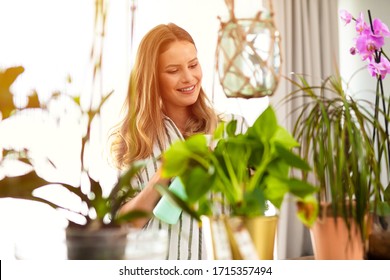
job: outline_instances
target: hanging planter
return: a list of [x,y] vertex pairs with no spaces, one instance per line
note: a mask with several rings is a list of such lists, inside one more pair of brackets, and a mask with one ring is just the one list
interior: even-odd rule
[[278,84],[281,70],[280,37],[273,20],[273,12],[271,0],[269,2],[269,10],[264,9],[260,11],[252,18],[236,18],[234,11],[234,0],[225,0],[229,10],[230,19],[226,22],[221,22],[216,53],[216,70],[218,74],[220,83],[227,97],[237,97],[248,98],[269,96],[273,94]]

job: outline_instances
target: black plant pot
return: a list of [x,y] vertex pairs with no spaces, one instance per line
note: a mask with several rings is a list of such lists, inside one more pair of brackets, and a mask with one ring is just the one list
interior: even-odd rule
[[121,260],[125,258],[125,254],[127,242],[127,237],[128,231],[126,227],[115,227],[103,228],[96,230],[91,230],[75,227],[68,227],[66,230],[66,235],[67,255],[69,260]]
[[372,218],[372,227],[371,232],[369,236],[369,245],[367,254],[367,258],[373,260],[390,260],[390,216],[381,217],[376,215]]

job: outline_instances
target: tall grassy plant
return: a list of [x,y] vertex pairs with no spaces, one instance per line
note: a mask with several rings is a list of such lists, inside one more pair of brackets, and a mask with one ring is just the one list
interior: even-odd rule
[[[297,75],[298,80],[288,79],[298,88],[287,96],[287,101],[292,102],[298,98],[303,98],[304,104],[295,109],[294,113],[298,115],[293,134],[301,145],[300,152],[302,157],[312,164],[312,171],[304,172],[304,176],[307,180],[312,174],[315,182],[321,188],[318,196],[319,203],[330,203],[333,216],[342,216],[349,228],[351,217],[357,224],[364,239],[366,234],[366,219],[372,204],[376,205],[385,191],[380,175],[381,169],[377,156],[378,149],[383,152],[386,147],[383,143],[387,142],[386,132],[373,114],[373,106],[365,100],[356,100],[344,91],[341,77],[337,74],[324,80],[320,86],[310,86],[304,75]],[[372,134],[374,127],[378,134],[378,143],[382,143],[381,147],[375,150]]]

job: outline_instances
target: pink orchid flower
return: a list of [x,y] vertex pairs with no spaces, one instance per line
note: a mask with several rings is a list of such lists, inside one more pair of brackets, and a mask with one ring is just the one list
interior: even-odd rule
[[390,74],[390,63],[387,59],[382,56],[380,62],[378,63],[377,64],[373,58],[372,58],[368,66],[368,69],[370,73],[373,77],[379,76],[380,75],[383,80],[389,72]]
[[384,24],[381,20],[376,18],[375,20],[374,18],[373,25],[374,33],[377,35],[386,37],[390,37],[390,33],[389,29],[386,24]]
[[381,42],[379,41],[380,42],[376,41],[381,39],[373,36],[370,35],[372,34],[367,34],[367,32],[364,32],[357,37],[356,42],[356,48],[360,55],[363,60],[364,60],[368,59],[372,57],[375,51],[379,49],[378,46],[380,46]]
[[352,19],[352,15],[347,11],[343,9],[342,8],[339,12],[340,18],[345,22],[345,26],[346,25],[350,23]]
[[[354,20],[356,23],[355,28],[358,35],[354,40],[355,44],[350,50],[351,55],[355,55],[357,52],[363,60],[368,62],[367,68],[373,77],[384,79],[390,72],[390,62],[381,48],[385,45],[385,38],[390,36],[390,31],[387,25],[382,22],[381,20],[376,18],[369,24],[365,22],[363,13],[361,11],[358,18],[354,18],[350,13],[345,10],[340,10],[339,14],[341,18],[347,24]],[[380,61],[378,62],[378,57],[380,57]]]
[[360,34],[361,34],[370,30],[369,27],[369,26],[364,20],[364,16],[362,12],[361,11],[359,18],[356,19],[356,31]]

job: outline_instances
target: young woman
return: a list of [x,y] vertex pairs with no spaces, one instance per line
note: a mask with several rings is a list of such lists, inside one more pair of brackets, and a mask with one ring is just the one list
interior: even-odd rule
[[[138,184],[141,190],[138,195],[122,206],[122,211],[126,212],[135,209],[151,212],[161,197],[154,187],[156,183],[168,185],[169,179],[161,178],[159,170],[159,162],[155,160],[175,141],[199,133],[210,134],[216,128],[219,118],[212,108],[202,87],[202,70],[197,57],[197,51],[194,41],[188,32],[173,23],[165,25],[158,25],[146,34],[139,45],[137,55],[131,75],[126,105],[127,115],[115,131],[116,139],[111,147],[118,167],[124,168],[133,161],[143,159],[149,159],[147,168],[138,176]],[[149,220],[139,219],[134,225],[140,227],[148,228],[163,229],[167,231],[169,240],[169,251],[166,259],[204,259],[206,255],[202,240],[202,233],[196,220],[183,213],[176,225],[166,224],[155,218]]]

